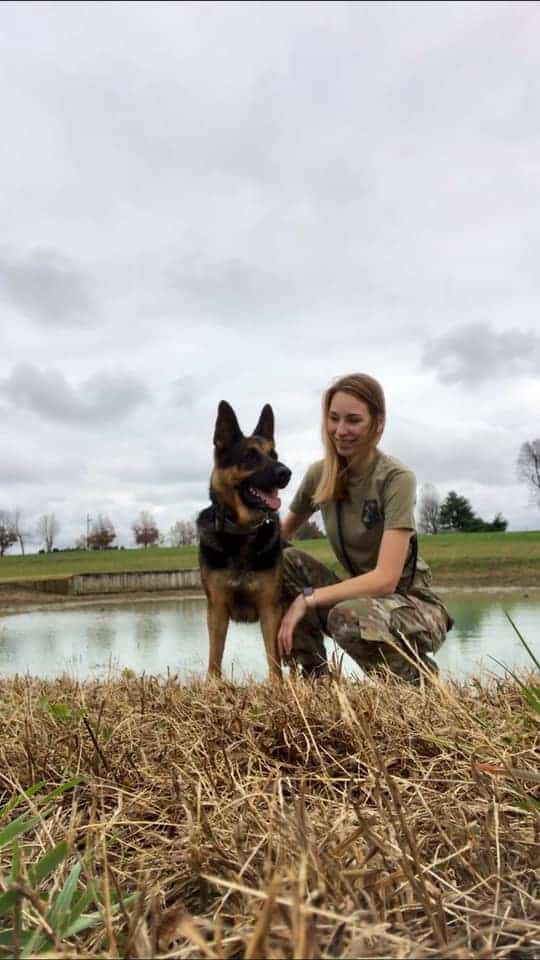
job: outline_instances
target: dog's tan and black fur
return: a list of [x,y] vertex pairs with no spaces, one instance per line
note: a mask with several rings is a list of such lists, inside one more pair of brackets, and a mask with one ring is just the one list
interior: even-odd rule
[[278,678],[282,675],[277,647],[277,634],[281,617],[281,602],[280,598],[282,545],[278,512],[280,504],[276,489],[285,487],[290,478],[290,470],[278,461],[274,446],[274,419],[272,407],[265,405],[253,434],[247,437],[243,435],[232,407],[223,400],[219,405],[214,437],[214,465],[210,485],[211,506],[201,512],[197,520],[199,536],[201,578],[208,599],[209,674],[219,676],[229,621],[250,622],[260,620],[271,678]]

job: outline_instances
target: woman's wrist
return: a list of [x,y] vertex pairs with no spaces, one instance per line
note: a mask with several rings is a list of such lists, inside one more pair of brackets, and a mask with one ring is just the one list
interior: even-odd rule
[[303,588],[302,595],[304,598],[307,609],[312,609],[316,607],[315,589],[311,586]]

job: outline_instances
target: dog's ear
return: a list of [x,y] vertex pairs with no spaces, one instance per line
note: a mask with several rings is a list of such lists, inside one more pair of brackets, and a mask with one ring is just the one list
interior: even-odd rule
[[272,408],[268,403],[263,408],[258,422],[253,432],[253,435],[259,436],[272,442],[274,438],[274,416]]
[[232,407],[225,401],[221,401],[218,407],[218,411],[213,440],[215,446],[221,449],[226,449],[232,446],[243,437],[243,435]]

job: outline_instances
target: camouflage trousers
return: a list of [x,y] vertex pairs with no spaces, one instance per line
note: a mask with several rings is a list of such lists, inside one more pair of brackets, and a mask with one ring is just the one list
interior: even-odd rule
[[[419,683],[420,674],[426,675],[426,670],[437,673],[439,669],[429,655],[437,650],[445,640],[448,620],[443,608],[414,596],[398,593],[378,598],[365,597],[340,602],[331,607],[310,608],[295,629],[290,662],[298,664],[305,675],[320,675],[328,672],[324,635],[331,637],[367,674],[373,674],[385,669],[410,682]],[[283,601],[287,607],[306,585],[321,588],[341,581],[324,565],[303,551],[288,546],[283,552]]]

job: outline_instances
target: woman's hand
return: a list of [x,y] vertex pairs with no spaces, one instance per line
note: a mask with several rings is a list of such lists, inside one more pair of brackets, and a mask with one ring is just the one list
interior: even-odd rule
[[293,646],[293,633],[296,626],[306,613],[308,608],[306,600],[303,594],[299,594],[290,606],[282,620],[278,633],[278,651],[281,657],[289,656]]

